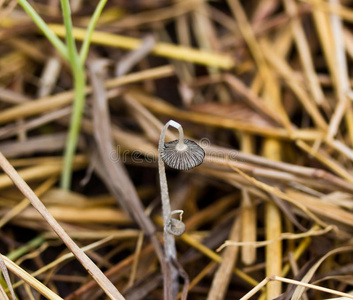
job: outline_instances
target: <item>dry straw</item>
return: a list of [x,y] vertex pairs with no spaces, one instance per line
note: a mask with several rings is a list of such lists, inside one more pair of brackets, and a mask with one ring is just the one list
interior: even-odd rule
[[[287,298],[328,298],[327,293],[351,299],[346,273],[352,274],[350,248],[344,248],[352,238],[353,214],[353,122],[352,91],[353,37],[350,28],[353,21],[351,1],[323,0],[191,1],[140,1],[133,7],[126,1],[103,8],[105,1],[101,0],[95,15],[96,31],[90,21],[95,8],[82,1],[70,1],[73,25],[68,36],[64,24],[59,24],[61,10],[47,1],[32,1],[36,11],[26,8],[37,24],[13,1],[0,1],[0,125],[0,150],[18,172],[13,179],[26,194],[21,195],[7,174],[0,174],[0,218],[2,254],[12,258],[4,260],[10,273],[14,273],[47,298],[60,299],[62,285],[57,285],[57,291],[49,289],[60,279],[71,288],[67,300],[85,298],[94,300],[104,297],[104,282],[88,278],[84,270],[72,272],[72,264],[67,264],[70,255],[62,255],[55,246],[64,243],[51,228],[61,228],[82,245],[94,245],[99,238],[108,240],[98,248],[90,248],[89,254],[113,282],[109,289],[111,298],[117,298],[116,285],[128,299],[165,298],[247,299],[252,295],[260,299]],[[79,54],[81,79],[87,78],[89,84],[78,91],[86,99],[77,152],[73,159],[74,191],[61,192],[56,186],[63,163],[61,155],[65,146],[74,96],[75,85],[69,72],[74,63],[62,38],[69,36],[70,49],[84,49]],[[180,125],[170,121],[179,131],[179,138],[162,126],[170,119],[178,120],[190,136],[208,138],[201,141],[202,150],[186,137]],[[160,221],[156,210],[159,189],[155,179],[159,166],[164,220]],[[12,282],[16,294],[32,299],[30,287]],[[51,215],[49,224],[32,206],[32,202]],[[23,262],[28,266],[43,265],[36,280]],[[35,237],[30,241],[24,240],[23,227]],[[95,278],[102,272],[88,263]],[[69,8],[65,5],[65,22],[68,29]],[[0,288],[0,296],[11,298],[6,290]],[[80,258],[80,250],[65,239]],[[11,166],[2,158],[2,165],[12,172]],[[160,235],[155,221],[162,226],[164,238]],[[165,169],[168,174],[171,204],[169,198]],[[42,207],[28,186],[41,198]],[[52,20],[58,24],[47,24],[37,20]],[[214,249],[227,245],[220,254]],[[310,266],[306,264],[309,257],[314,259]],[[43,32],[54,46],[41,36]],[[71,272],[69,277],[58,270]],[[53,257],[53,261],[45,263],[47,257]],[[88,53],[87,65],[82,63]],[[106,69],[99,63],[103,58]]]

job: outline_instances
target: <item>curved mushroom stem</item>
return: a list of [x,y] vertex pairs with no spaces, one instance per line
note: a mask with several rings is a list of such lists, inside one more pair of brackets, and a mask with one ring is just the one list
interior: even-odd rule
[[161,157],[161,152],[164,146],[166,132],[171,122],[179,124],[175,122],[171,120],[172,121],[167,122],[163,128],[160,136],[158,150],[158,162],[159,172],[161,191],[162,208],[163,212],[164,222],[165,224],[168,219],[171,211],[170,204],[168,189],[166,175],[164,163]]
[[[181,236],[185,231],[185,225],[182,221],[182,214],[185,212],[182,210],[173,210],[170,215],[168,222],[168,224],[166,224],[164,229],[169,233],[175,236]],[[179,220],[172,218],[172,215],[178,213],[179,213]]]
[[[184,140],[183,130],[180,124],[172,120],[171,120],[166,123],[161,132],[158,149],[158,162],[160,182],[161,192],[162,207],[164,222],[164,227],[168,223],[171,213],[171,209],[168,188],[166,175],[164,163],[161,157],[161,152],[164,146],[166,132],[169,126],[176,128],[179,132],[179,143],[180,139]],[[170,289],[169,282],[165,282],[170,277],[172,282],[171,287],[172,290],[167,292],[168,294],[168,299],[173,299],[177,296],[178,290],[178,272],[172,264],[172,260],[176,258],[176,253],[175,240],[173,235],[169,233],[164,229],[164,243],[165,253],[167,264],[166,272],[170,273],[164,275],[165,280],[164,283],[164,289]],[[185,147],[184,141],[180,147]]]
[[177,150],[181,151],[186,149],[187,147],[184,142],[184,134],[182,126],[178,123],[172,120],[170,120],[166,125],[169,123],[169,126],[171,126],[177,129],[179,133],[178,143],[176,147],[177,147]]
[[183,210],[173,210],[172,212],[171,210],[170,217],[169,217],[170,219],[172,215],[175,214],[179,213],[179,218],[181,222],[182,220],[182,216],[184,212]]

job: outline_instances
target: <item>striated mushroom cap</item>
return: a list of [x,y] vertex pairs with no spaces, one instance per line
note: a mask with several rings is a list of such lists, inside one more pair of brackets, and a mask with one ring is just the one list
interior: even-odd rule
[[180,170],[188,170],[197,166],[202,163],[205,155],[205,151],[195,142],[184,138],[184,145],[187,146],[180,149],[177,146],[180,140],[175,140],[164,144],[163,148],[161,152],[161,157],[165,164],[172,168]]

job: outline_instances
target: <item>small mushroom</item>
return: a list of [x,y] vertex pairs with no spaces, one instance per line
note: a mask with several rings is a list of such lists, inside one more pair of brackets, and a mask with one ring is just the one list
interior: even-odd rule
[[167,123],[172,126],[178,129],[179,133],[179,139],[166,143],[161,148],[160,155],[165,164],[172,168],[180,170],[188,170],[197,166],[201,164],[205,156],[205,152],[198,144],[193,141],[184,138],[184,134],[182,126],[178,123],[172,120]]
[[172,168],[180,170],[188,170],[197,166],[202,163],[205,155],[205,151],[197,144],[193,141],[185,139],[183,145],[185,146],[181,148],[180,145],[179,140],[175,140],[164,144],[161,155],[163,160],[165,164]]
[[[177,210],[171,211],[169,195],[165,167],[164,163],[173,168],[181,170],[188,170],[201,164],[205,155],[204,150],[194,142],[184,138],[182,126],[178,123],[170,119],[164,126],[161,132],[158,147],[158,164],[161,192],[162,208],[164,223],[164,236],[163,234],[165,256],[167,261],[176,260],[177,257],[176,252],[174,236],[179,236],[183,234],[185,230],[185,225],[182,221],[182,210]],[[165,271],[169,273],[166,277],[171,276],[172,287],[173,291],[173,299],[177,294],[179,284],[178,281],[178,272],[172,264],[167,264],[167,267]],[[179,139],[165,144],[165,135],[169,126],[176,128],[179,132]],[[170,216],[175,213],[180,213],[180,220],[171,217]]]
[[[182,218],[183,210],[175,210],[171,212],[170,216],[169,221],[166,225],[166,231],[171,234],[177,236],[181,236],[185,231],[185,225],[182,221]],[[171,215],[176,214],[174,213],[179,213],[179,220],[171,217]]]

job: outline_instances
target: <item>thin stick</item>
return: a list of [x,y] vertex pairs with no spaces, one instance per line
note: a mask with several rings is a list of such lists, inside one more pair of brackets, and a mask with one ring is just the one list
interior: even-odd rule
[[286,283],[292,284],[305,287],[310,288],[324,292],[352,299],[353,299],[353,295],[352,295],[334,290],[311,284],[302,282],[296,280],[288,279],[283,277],[277,276],[270,276],[268,277],[267,277],[262,281],[254,288],[241,298],[240,300],[247,300],[254,295],[269,282],[272,281],[280,281]]
[[249,299],[263,288],[270,280],[270,279],[271,278],[267,277],[263,280],[251,290],[245,295],[239,300],[245,300]]
[[304,233],[296,234],[288,232],[286,233],[282,233],[281,236],[275,239],[271,240],[262,241],[246,242],[239,242],[231,240],[227,240],[215,251],[221,251],[224,247],[231,246],[244,246],[251,245],[254,247],[263,247],[281,240],[289,239],[287,240],[301,239],[307,237],[323,235],[329,232],[330,231],[335,229],[335,225],[328,225],[327,227],[321,230],[319,230],[315,227]]
[[310,288],[324,292],[340,296],[348,298],[353,299],[353,295],[352,295],[327,288],[311,284],[302,282],[295,280],[290,279],[281,277],[279,276],[272,276],[270,279],[271,281],[274,280],[280,281],[286,283],[293,284],[304,287],[309,288]]

